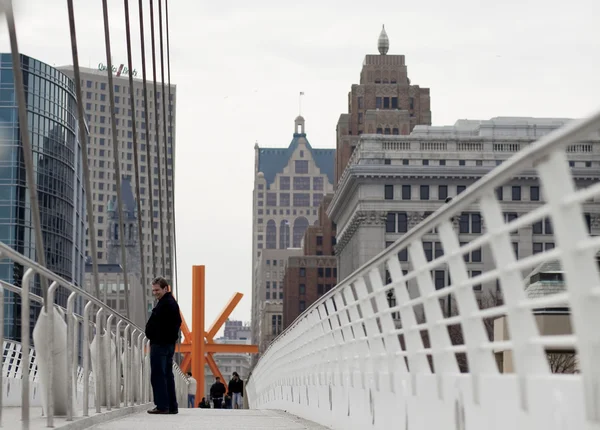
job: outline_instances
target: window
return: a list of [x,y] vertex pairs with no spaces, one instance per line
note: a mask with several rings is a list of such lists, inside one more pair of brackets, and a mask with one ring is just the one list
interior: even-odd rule
[[520,258],[519,257],[519,243],[517,242],[513,242],[512,245],[514,254],[516,259]]
[[394,196],[394,186],[392,185],[385,185],[384,188],[384,196],[385,200],[393,200]]
[[314,207],[318,207],[320,204],[322,200],[323,196],[323,194],[313,194],[313,205]]
[[296,160],[295,163],[295,173],[298,174],[308,174],[308,161],[306,160]]
[[313,190],[318,191],[324,190],[323,189],[324,182],[323,177],[314,177],[313,180]]
[[539,201],[540,199],[540,193],[539,186],[531,186],[530,189],[530,200],[533,201]]
[[309,207],[310,205],[310,194],[308,193],[294,193],[293,196],[293,206],[296,207]]
[[[481,275],[482,272],[480,271],[474,270],[472,271],[471,272],[471,278],[474,278]],[[481,291],[482,290],[482,286],[481,284],[477,284],[473,286],[473,290],[477,291]]]
[[408,223],[407,214],[404,212],[390,212],[387,214],[386,225],[386,233],[404,233],[408,231]]
[[466,163],[465,160],[459,160],[459,166],[465,166]]
[[519,186],[513,186],[512,189],[512,200],[515,201],[520,201],[521,199],[521,187]]
[[446,271],[442,270],[438,270],[434,271],[434,282],[436,290],[443,289],[446,285]]
[[428,166],[429,164],[429,160],[422,160],[422,165],[424,166]]
[[460,218],[459,227],[459,232],[462,234],[481,234],[481,217],[479,213],[462,213]]
[[299,294],[301,295],[305,295],[306,293],[306,289],[305,284],[299,284]]
[[316,242],[317,246],[322,246],[323,244],[323,237],[321,236],[317,236],[316,238]]
[[552,226],[551,221],[548,217],[542,221],[539,221],[533,224],[533,234],[544,235],[551,235],[553,234],[553,230]]
[[447,185],[439,185],[438,188],[438,199],[441,200],[445,200],[448,196],[448,189]]
[[293,180],[293,189],[296,190],[310,190],[310,177],[294,177]]
[[306,269],[304,268],[300,268],[299,271],[299,276],[302,277],[306,277]]
[[438,258],[443,256],[444,255],[443,248],[441,242],[435,242],[435,258]]
[[392,97],[391,100],[391,108],[394,109],[398,109],[398,97]]
[[322,284],[318,284],[317,287],[317,291],[318,295],[320,295],[324,294],[324,285]]
[[420,199],[423,200],[429,200],[429,186],[427,185],[421,185],[420,188]]
[[433,259],[433,243],[431,242],[423,242],[423,247],[424,251],[427,261],[432,261]]
[[466,187],[467,186],[462,185],[458,185],[457,188],[457,195],[465,191]]
[[267,206],[277,206],[277,193],[267,193],[267,203],[266,201]]
[[279,197],[280,201],[280,206],[287,207],[291,206],[290,205],[290,194],[288,193],[281,193]]
[[403,185],[402,188],[402,199],[405,200],[411,200],[411,186],[409,185]]
[[286,176],[282,176],[281,178],[280,176],[280,190],[290,190],[290,177]]
[[533,245],[533,254],[542,253],[540,252],[547,251],[553,249],[554,249],[555,246],[554,242],[547,242],[543,243],[539,242],[534,242]]
[[497,188],[496,189],[496,197],[498,201],[502,201],[503,199],[503,187],[499,187]]
[[442,166],[446,166],[446,160],[439,160],[439,165]]
[[306,308],[306,304],[304,300],[300,300],[302,301],[299,301],[299,311],[300,313],[304,312]]

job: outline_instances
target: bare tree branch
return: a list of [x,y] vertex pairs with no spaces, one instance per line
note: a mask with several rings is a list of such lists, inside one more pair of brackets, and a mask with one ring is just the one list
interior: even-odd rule
[[578,368],[578,362],[576,353],[572,351],[554,351],[550,352],[547,352],[547,357],[550,368],[553,373],[575,373]]

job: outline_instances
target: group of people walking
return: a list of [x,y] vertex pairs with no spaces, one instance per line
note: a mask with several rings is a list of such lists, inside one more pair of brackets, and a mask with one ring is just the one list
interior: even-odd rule
[[[234,371],[232,378],[226,388],[220,377],[216,377],[215,383],[210,387],[210,399],[215,409],[243,409],[243,382],[238,373]],[[188,371],[188,378],[189,382],[188,389],[188,407],[191,408],[195,407],[195,395],[197,386],[197,382]],[[211,408],[211,402],[203,397],[197,406],[200,408]]]
[[[178,304],[169,289],[168,282],[160,276],[152,281],[152,294],[158,300],[147,323],[145,333],[150,342],[150,355],[151,383],[156,407],[148,411],[149,414],[178,414],[178,405],[176,396],[174,375],[172,369],[176,343],[178,339],[182,321]],[[239,377],[238,373],[234,371],[232,379],[226,388],[218,376],[210,391],[210,397],[215,409],[228,408],[243,409],[243,382]],[[192,374],[188,372],[188,407],[195,408],[197,383]],[[197,406],[201,408],[210,408],[210,402],[203,397]]]

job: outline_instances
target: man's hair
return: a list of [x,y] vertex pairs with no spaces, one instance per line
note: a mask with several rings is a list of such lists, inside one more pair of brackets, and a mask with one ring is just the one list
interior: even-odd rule
[[237,372],[233,372],[233,376],[235,376],[239,377],[239,376]]
[[161,289],[164,289],[168,287],[168,283],[166,279],[162,277],[157,277],[152,281],[152,285],[159,285]]
[[190,378],[192,375],[192,373],[191,372],[187,372],[187,374]]

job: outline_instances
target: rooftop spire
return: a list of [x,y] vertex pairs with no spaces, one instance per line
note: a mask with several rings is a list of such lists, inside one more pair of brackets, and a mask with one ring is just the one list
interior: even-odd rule
[[381,55],[386,55],[389,49],[389,39],[385,30],[385,26],[383,24],[382,30],[379,36],[378,43],[378,49]]

